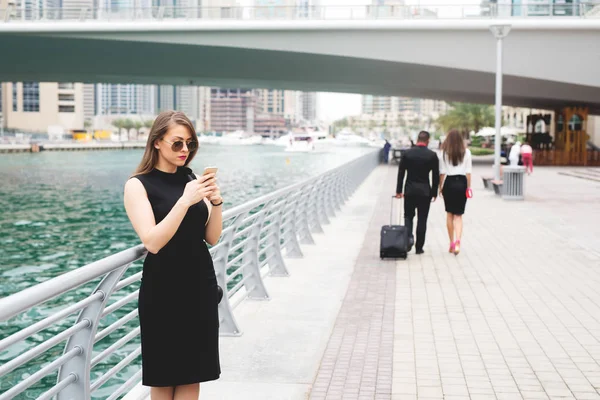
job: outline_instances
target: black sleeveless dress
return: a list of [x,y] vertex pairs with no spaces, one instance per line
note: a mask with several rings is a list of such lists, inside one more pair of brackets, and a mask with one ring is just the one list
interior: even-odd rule
[[[220,373],[218,342],[218,332],[219,328],[217,283],[212,259],[205,242],[205,226],[208,216],[208,208],[203,200],[190,208],[172,239],[156,254],[148,253],[144,263],[138,305],[141,334],[142,366],[142,385],[147,386],[163,387],[189,384],[219,379]],[[191,170],[181,166],[176,173],[167,173],[155,169],[149,173],[135,176],[144,186],[153,210],[156,225],[164,219],[181,196],[188,181]]]

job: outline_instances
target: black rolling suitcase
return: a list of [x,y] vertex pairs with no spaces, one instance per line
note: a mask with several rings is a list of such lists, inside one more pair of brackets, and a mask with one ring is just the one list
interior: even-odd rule
[[[393,221],[392,222],[393,199],[390,212],[390,225],[385,225],[381,228],[380,251],[380,255],[381,259],[388,258],[401,258],[406,259],[411,246],[408,229],[403,225],[392,225]],[[401,221],[405,221],[403,217]]]

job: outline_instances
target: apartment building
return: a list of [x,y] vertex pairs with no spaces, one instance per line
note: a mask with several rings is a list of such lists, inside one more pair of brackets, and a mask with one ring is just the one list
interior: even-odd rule
[[15,129],[32,132],[47,132],[50,127],[59,126],[67,131],[84,128],[84,120],[83,83],[18,82],[2,83],[2,108],[4,119],[4,127],[11,129]]

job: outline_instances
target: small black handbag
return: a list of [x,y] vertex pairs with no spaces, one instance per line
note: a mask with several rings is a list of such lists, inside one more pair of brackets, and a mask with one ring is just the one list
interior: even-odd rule
[[217,285],[217,302],[219,305],[223,297],[223,290],[221,286]]

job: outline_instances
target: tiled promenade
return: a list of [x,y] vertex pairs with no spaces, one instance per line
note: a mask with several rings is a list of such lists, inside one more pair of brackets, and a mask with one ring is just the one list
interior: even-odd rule
[[390,169],[381,185],[378,201],[346,296],[311,392],[312,399],[600,399],[600,182],[558,174],[558,169],[538,169],[527,180],[527,202],[507,202],[483,190],[479,176],[474,178],[475,197],[468,203],[461,255],[449,255],[442,198],[432,205],[425,255],[417,256],[412,252],[407,261],[380,261],[378,257],[379,227],[389,219],[390,194],[394,191],[395,169]]

